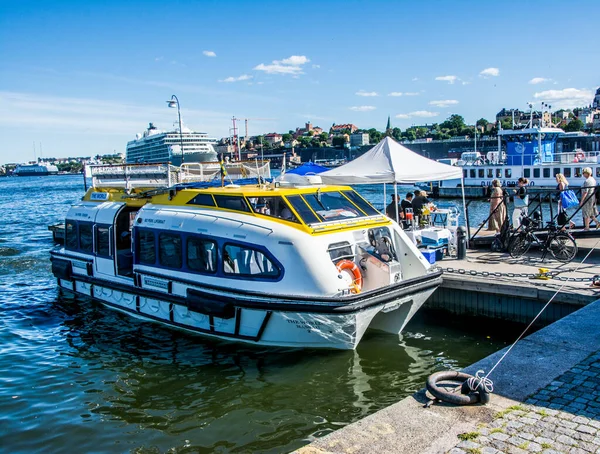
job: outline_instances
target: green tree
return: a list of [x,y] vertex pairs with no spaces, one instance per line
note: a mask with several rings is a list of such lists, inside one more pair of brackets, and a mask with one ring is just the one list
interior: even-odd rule
[[397,127],[394,127],[392,130],[392,137],[396,140],[398,141],[402,139],[401,129]]
[[267,142],[264,140],[264,136],[260,135],[258,136],[256,136],[254,140],[255,145],[256,145],[260,146],[262,142],[264,148],[264,144]]
[[417,138],[416,133],[414,128],[409,128],[409,129],[405,131],[405,135],[406,139],[411,141],[416,139]]
[[309,147],[311,142],[311,138],[307,136],[302,136],[298,138],[298,142],[299,141],[301,147],[305,148]]
[[501,121],[501,128],[504,129],[513,129],[512,120],[513,119],[505,119]]
[[484,133],[489,123],[489,121],[484,118],[480,118],[476,123],[476,126],[483,129]]
[[283,133],[285,134],[282,134],[282,141],[285,143],[290,142],[293,138],[292,134],[287,133]]
[[320,139],[325,142],[328,141],[329,137],[329,134],[325,132],[322,132],[320,135]]
[[367,131],[369,135],[371,144],[376,144],[380,142],[383,136],[383,133],[378,131],[374,128],[372,128]]
[[439,126],[442,128],[444,128],[455,131],[453,135],[458,135],[461,130],[466,127],[463,116],[457,114],[453,114],[445,121]]
[[580,119],[576,118],[572,120],[562,128],[566,132],[575,132],[580,131],[584,128],[584,124],[583,123]]
[[345,138],[342,136],[334,136],[332,140],[332,145],[337,148],[341,148],[344,146],[345,142]]

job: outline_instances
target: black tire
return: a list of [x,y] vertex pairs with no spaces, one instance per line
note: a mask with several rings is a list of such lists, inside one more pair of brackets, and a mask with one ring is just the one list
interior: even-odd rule
[[578,248],[575,241],[572,236],[564,232],[558,232],[551,240],[549,246],[549,250],[553,257],[560,262],[567,263],[573,260],[578,252]]
[[509,253],[512,258],[518,258],[522,256],[527,253],[531,246],[532,242],[529,234],[522,232],[512,238],[509,245],[508,250]]
[[440,400],[457,405],[468,405],[476,403],[480,400],[479,395],[474,393],[466,395],[459,392],[453,392],[441,385],[441,382],[449,382],[460,385],[467,380],[472,377],[471,375],[455,371],[443,371],[432,374],[426,381],[426,387],[430,394]]

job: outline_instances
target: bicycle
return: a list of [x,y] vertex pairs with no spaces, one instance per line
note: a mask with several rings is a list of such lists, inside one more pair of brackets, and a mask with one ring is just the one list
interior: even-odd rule
[[576,242],[570,233],[560,230],[553,221],[547,222],[547,234],[545,240],[542,240],[536,235],[535,230],[539,225],[539,221],[528,216],[522,217],[521,227],[513,235],[509,244],[508,251],[511,257],[518,258],[527,253],[533,243],[537,244],[540,248],[542,252],[542,260],[544,260],[548,252],[557,260],[564,263],[571,262],[576,255],[578,250]]

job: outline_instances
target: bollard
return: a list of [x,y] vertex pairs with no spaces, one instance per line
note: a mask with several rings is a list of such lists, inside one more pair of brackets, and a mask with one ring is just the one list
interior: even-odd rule
[[465,260],[467,252],[467,247],[466,228],[462,226],[459,226],[456,231],[457,239],[457,260]]

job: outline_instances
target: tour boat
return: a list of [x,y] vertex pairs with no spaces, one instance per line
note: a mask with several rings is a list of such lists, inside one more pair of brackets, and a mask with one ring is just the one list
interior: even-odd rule
[[350,187],[322,185],[318,176],[307,176],[303,181],[266,183],[262,178],[253,184],[201,183],[174,184],[170,167],[163,165],[132,166],[124,182],[107,176],[107,172],[93,177],[92,186],[81,200],[69,209],[65,222],[65,244],[51,251],[52,271],[62,289],[93,298],[110,307],[137,317],[211,337],[268,346],[345,349],[354,349],[368,328],[397,334],[442,282],[441,271],[428,262],[396,223],[380,213]]

